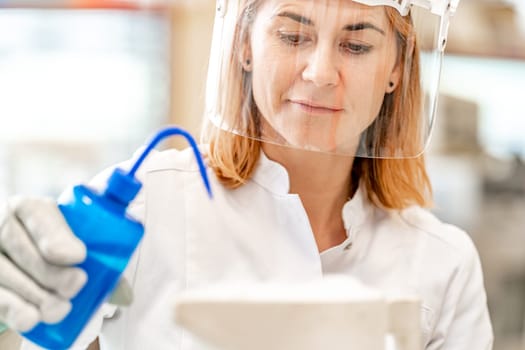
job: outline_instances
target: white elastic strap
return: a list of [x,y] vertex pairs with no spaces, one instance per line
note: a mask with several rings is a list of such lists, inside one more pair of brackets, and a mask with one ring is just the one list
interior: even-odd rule
[[389,6],[395,8],[402,16],[406,16],[412,6],[420,7],[425,9],[438,16],[444,16],[447,14],[450,16],[454,14],[456,10],[460,0],[352,0],[365,5],[374,6]]
[[[406,16],[409,12],[411,6],[417,6],[428,10],[432,13],[439,16],[443,16],[449,12],[451,16],[455,13],[460,0],[352,0],[358,3],[371,6],[389,6],[397,9],[402,16]],[[228,0],[216,0],[216,9],[219,16],[224,17],[229,4],[228,5]]]
[[439,34],[438,40],[439,40],[438,44],[438,48],[440,52],[444,52],[447,42],[450,19],[451,15],[444,14],[441,18],[441,20]]

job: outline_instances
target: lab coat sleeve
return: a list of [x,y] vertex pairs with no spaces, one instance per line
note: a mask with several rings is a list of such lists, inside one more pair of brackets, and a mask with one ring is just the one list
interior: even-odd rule
[[480,260],[476,248],[469,238],[462,256],[462,261],[451,280],[449,289],[445,298],[442,314],[434,332],[434,336],[425,349],[429,350],[488,350],[492,349],[493,339],[493,332],[487,306],[487,302]]

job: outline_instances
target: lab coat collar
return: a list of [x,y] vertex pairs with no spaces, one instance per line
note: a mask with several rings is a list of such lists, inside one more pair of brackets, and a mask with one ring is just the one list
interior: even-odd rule
[[342,217],[346,233],[349,238],[356,238],[351,236],[356,234],[363,226],[372,212],[373,208],[366,195],[366,191],[362,183],[361,183],[354,195],[350,200],[345,203],[342,210]]
[[255,182],[267,190],[275,194],[281,195],[285,195],[289,193],[290,185],[287,170],[280,164],[268,158],[263,151],[261,151],[258,163],[252,178],[254,182]]
[[[254,172],[252,179],[256,183],[272,193],[279,195],[288,195],[290,187],[288,173],[284,166],[276,162],[271,160],[261,151],[259,162]],[[373,206],[369,201],[363,184],[361,183],[352,198],[347,201],[343,207],[342,212],[343,223],[348,237],[353,239],[355,235],[362,227],[373,210]]]

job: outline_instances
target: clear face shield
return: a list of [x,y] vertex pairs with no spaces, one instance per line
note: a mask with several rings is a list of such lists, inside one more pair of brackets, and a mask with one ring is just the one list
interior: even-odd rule
[[206,94],[206,113],[208,121],[221,130],[269,143],[300,149],[343,155],[373,158],[406,158],[420,155],[428,142],[434,122],[442,56],[446,41],[449,19],[456,9],[458,0],[218,0]]

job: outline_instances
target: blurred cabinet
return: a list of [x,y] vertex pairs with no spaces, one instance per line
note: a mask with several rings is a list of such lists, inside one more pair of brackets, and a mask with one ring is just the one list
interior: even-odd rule
[[[205,99],[205,88],[215,8],[215,1],[199,1],[189,4],[180,4],[174,3],[170,11],[171,25],[171,89],[170,112],[170,121],[175,124],[180,125],[188,129],[194,136],[198,137],[203,118]],[[178,148],[187,146],[184,141],[176,139],[171,143]]]

